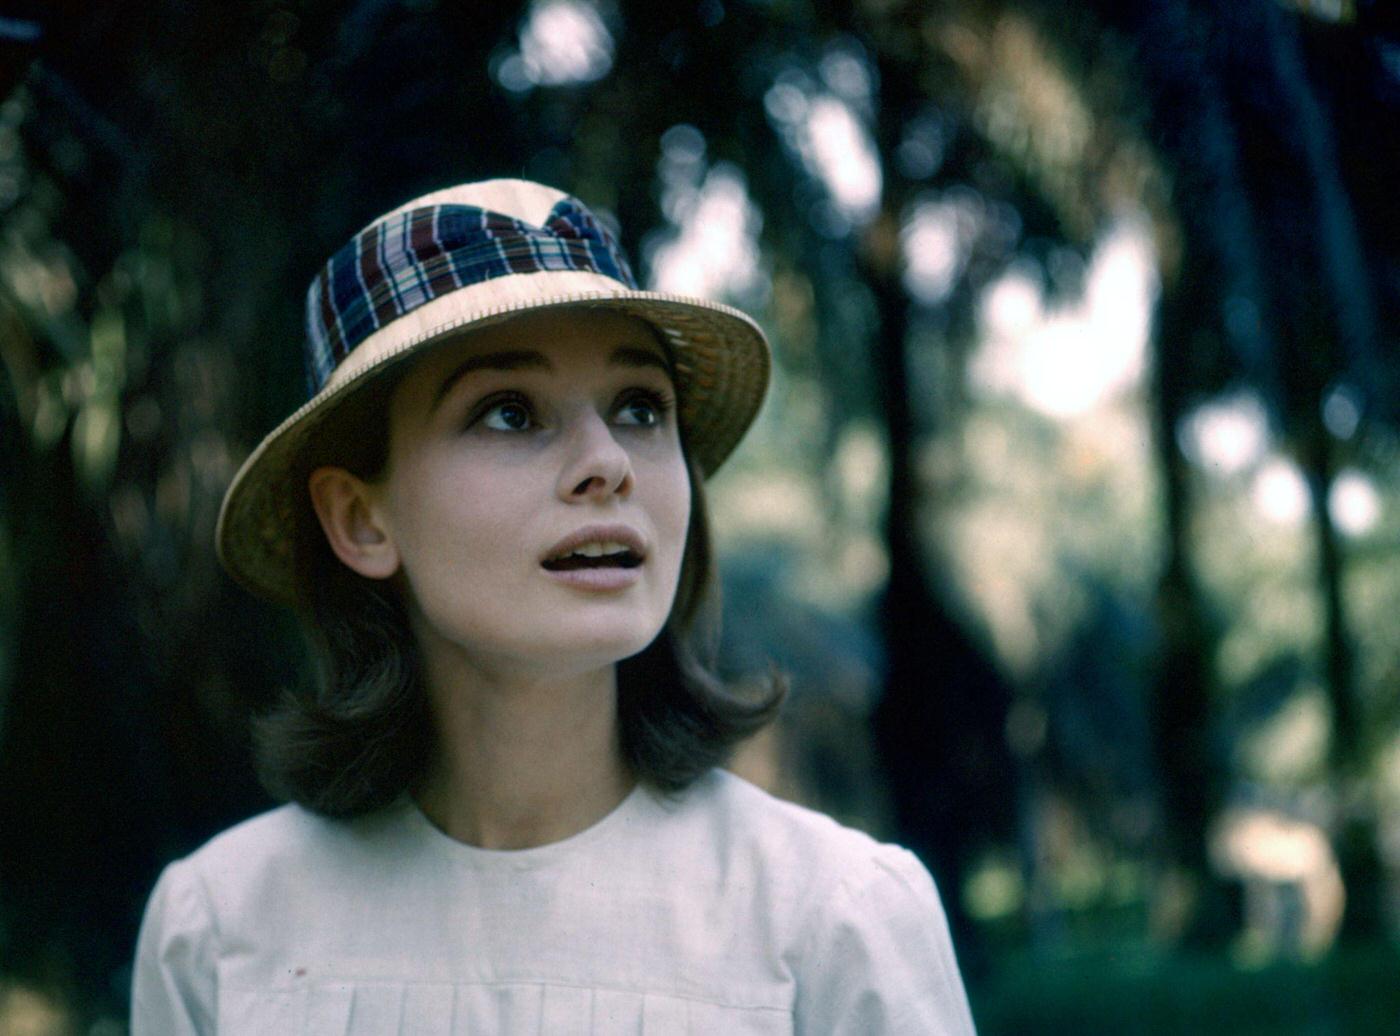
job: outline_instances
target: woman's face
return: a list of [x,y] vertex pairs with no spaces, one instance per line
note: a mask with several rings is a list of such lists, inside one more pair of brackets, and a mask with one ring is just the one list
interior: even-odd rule
[[397,553],[418,635],[425,648],[454,648],[483,671],[577,672],[617,662],[645,648],[665,625],[675,594],[690,512],[691,491],[677,426],[674,387],[667,358],[647,324],[623,314],[579,308],[539,310],[483,330],[427,354],[405,377],[391,398],[389,463],[383,479],[371,487],[380,520]]

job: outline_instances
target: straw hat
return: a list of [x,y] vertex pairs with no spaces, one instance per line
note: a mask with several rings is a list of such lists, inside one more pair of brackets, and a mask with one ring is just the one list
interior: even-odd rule
[[346,434],[343,420],[356,406],[377,405],[375,393],[392,383],[386,377],[419,351],[527,310],[566,305],[598,306],[636,316],[651,324],[670,348],[676,370],[680,420],[688,451],[707,476],[728,456],[754,418],[765,392],[771,365],[766,339],[754,321],[734,308],[697,298],[638,290],[621,250],[581,202],[557,190],[522,180],[492,180],[448,188],[413,200],[369,224],[329,260],[312,282],[306,301],[307,366],[312,398],[262,440],[235,476],[222,503],[216,534],[218,556],[233,576],[255,593],[286,603],[294,600],[293,532],[298,511],[309,507],[307,457],[326,463]]

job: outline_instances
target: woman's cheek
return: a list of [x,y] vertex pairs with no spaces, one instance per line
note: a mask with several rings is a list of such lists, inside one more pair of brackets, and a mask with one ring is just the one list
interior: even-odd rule
[[670,544],[671,578],[673,582],[678,578],[690,522],[691,500],[691,487],[684,463],[681,461],[671,466],[668,489],[665,495],[666,514],[664,519],[665,533]]

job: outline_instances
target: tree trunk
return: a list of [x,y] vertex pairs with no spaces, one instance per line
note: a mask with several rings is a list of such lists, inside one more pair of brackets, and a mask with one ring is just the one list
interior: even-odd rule
[[1369,941],[1384,937],[1383,885],[1385,872],[1378,852],[1374,805],[1364,793],[1368,782],[1366,741],[1355,695],[1355,665],[1344,600],[1345,559],[1328,504],[1335,471],[1331,438],[1319,421],[1309,437],[1305,460],[1316,549],[1318,591],[1324,604],[1324,662],[1332,721],[1329,763],[1340,806],[1334,845],[1347,898],[1341,934],[1347,941]]
[[1148,710],[1159,775],[1165,857],[1197,893],[1182,933],[1189,942],[1208,945],[1222,941],[1229,933],[1229,919],[1222,887],[1212,876],[1207,853],[1208,828],[1220,805],[1223,788],[1221,767],[1210,747],[1212,637],[1206,623],[1192,569],[1189,524],[1191,505],[1187,470],[1175,435],[1184,407],[1184,392],[1199,304],[1195,274],[1186,273],[1164,293],[1160,306],[1151,399],[1155,451],[1163,489],[1164,562],[1157,589],[1156,610],[1160,633],[1160,653]]
[[1374,807],[1367,794],[1370,758],[1356,696],[1354,655],[1346,618],[1343,551],[1328,506],[1336,469],[1334,441],[1319,416],[1332,373],[1342,369],[1362,391],[1384,396],[1386,388],[1376,350],[1376,314],[1370,278],[1327,115],[1308,76],[1296,18],[1267,3],[1259,9],[1270,65],[1290,139],[1296,143],[1309,188],[1314,239],[1312,259],[1320,275],[1317,334],[1301,334],[1297,344],[1302,358],[1293,368],[1311,376],[1301,391],[1302,456],[1310,497],[1317,566],[1317,584],[1324,608],[1324,663],[1333,724],[1329,761],[1341,808],[1335,846],[1347,898],[1342,937],[1354,941],[1382,938],[1383,867],[1378,853]]
[[939,601],[927,578],[919,522],[920,489],[915,464],[916,430],[907,375],[908,302],[895,267],[864,255],[861,270],[876,299],[880,321],[873,358],[880,392],[879,408],[889,452],[888,502],[884,526],[890,573],[879,611],[886,652],[885,687],[873,717],[874,734],[888,782],[899,839],[925,859],[938,880],[964,971],[974,975],[985,966],[983,947],[961,901],[962,885],[974,853],[990,841],[1010,837],[1015,810],[1013,766],[1004,736],[1010,694],[996,670]]

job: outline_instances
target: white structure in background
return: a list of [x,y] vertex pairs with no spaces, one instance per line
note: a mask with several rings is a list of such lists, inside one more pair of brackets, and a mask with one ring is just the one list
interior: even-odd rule
[[798,148],[808,166],[826,186],[837,208],[855,223],[864,222],[878,209],[882,186],[882,176],[869,134],[846,101],[828,95],[814,98],[808,107],[804,126],[799,136]]
[[869,220],[879,208],[883,176],[867,124],[867,114],[872,108],[873,91],[870,70],[858,45],[848,41],[832,46],[819,62],[820,83],[796,68],[783,71],[765,95],[765,110],[787,145],[800,157],[807,171],[825,187],[832,209],[820,223],[826,232],[837,235]]
[[[980,230],[983,205],[979,195],[967,188],[952,188],[937,199],[928,198],[916,203],[901,229],[901,239],[904,256],[903,284],[913,299],[931,307],[944,302],[952,292],[965,265],[973,242]],[[1005,318],[1022,326],[1038,313],[1040,302],[1038,288],[1028,278],[1008,276],[998,282]]]
[[[1056,307],[1047,307],[1040,278],[1015,266],[987,288],[981,301],[982,339],[969,365],[969,376],[974,386],[989,393],[1013,395],[1030,408],[1061,420],[1081,415],[1138,386],[1145,370],[1151,315],[1158,291],[1156,258],[1149,227],[1142,217],[1122,217],[1110,225],[1095,246],[1085,274],[1085,290],[1078,300]],[[942,240],[931,230],[906,235],[909,268],[940,269],[948,263],[949,242],[965,239],[945,232]],[[933,209],[933,218],[956,222],[957,214]],[[922,254],[922,248],[934,248],[934,259]],[[910,226],[917,227],[921,216],[916,210]]]
[[518,52],[506,56],[496,68],[496,78],[506,88],[519,94],[536,86],[558,86],[596,81],[607,74],[612,66],[614,42],[593,4],[579,0],[537,0],[530,7],[519,32],[520,46]]
[[1343,913],[1345,896],[1338,865],[1326,833],[1318,825],[1284,815],[1278,811],[1255,807],[1234,807],[1226,810],[1216,825],[1211,841],[1211,856],[1218,872],[1238,877],[1244,884],[1245,935],[1252,947],[1266,955],[1283,953],[1315,958],[1334,942]]
[[1253,392],[1241,391],[1223,396],[1197,407],[1182,421],[1178,435],[1179,445],[1189,460],[1209,472],[1226,478],[1240,475],[1256,466],[1265,456],[1271,443],[1266,411],[1259,397]]
[[1354,469],[1348,469],[1339,473],[1334,479],[1330,490],[1328,503],[1331,520],[1338,530],[1349,536],[1360,536],[1374,528],[1381,516],[1381,498],[1372,479]]
[[1280,525],[1299,526],[1307,519],[1310,504],[1307,484],[1299,467],[1291,460],[1275,455],[1261,465],[1255,475],[1251,489],[1251,497],[1257,509],[1265,518]]
[[[1264,518],[1281,525],[1299,527],[1307,518],[1311,504],[1305,476],[1295,462],[1272,451],[1267,415],[1262,403],[1256,394],[1242,390],[1201,405],[1182,421],[1178,438],[1183,452],[1195,465],[1221,478],[1251,475],[1249,493],[1255,506]],[[1382,498],[1373,481],[1361,471],[1347,469],[1336,475],[1329,493],[1329,513],[1334,526],[1347,536],[1361,536],[1372,530],[1381,518]],[[1332,433],[1343,439],[1354,433],[1359,419],[1357,404],[1344,391],[1334,390],[1324,403],[1324,419]]]
[[[1252,488],[1252,498],[1259,511],[1270,520],[1283,525],[1298,526],[1306,520],[1311,504],[1306,480],[1300,468],[1291,460],[1274,455],[1258,468]],[[1372,479],[1355,469],[1345,469],[1334,478],[1328,494],[1328,512],[1333,525],[1347,536],[1361,536],[1372,530],[1380,519],[1382,507],[1380,495]]]
[[752,298],[766,283],[760,266],[758,240],[762,215],[750,199],[743,174],[733,165],[721,162],[706,168],[704,139],[696,128],[681,124],[664,133],[659,173],[662,183],[662,208],[675,228],[673,232],[648,241],[644,247],[649,260],[649,289],[719,300]]

